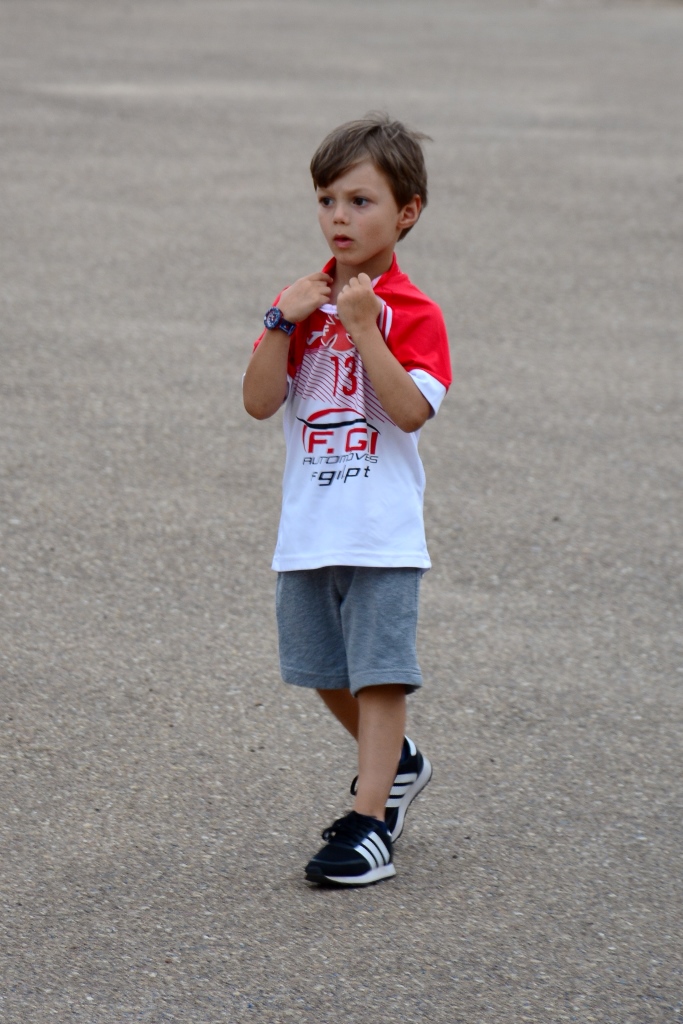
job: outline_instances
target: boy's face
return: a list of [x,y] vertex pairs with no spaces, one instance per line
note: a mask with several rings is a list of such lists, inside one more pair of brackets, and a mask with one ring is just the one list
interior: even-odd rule
[[355,164],[326,187],[317,188],[319,222],[328,245],[344,275],[355,276],[364,271],[373,279],[390,268],[394,249],[402,230],[415,223],[419,215],[421,202],[417,195],[403,208],[399,209],[388,181],[380,170],[368,159]]

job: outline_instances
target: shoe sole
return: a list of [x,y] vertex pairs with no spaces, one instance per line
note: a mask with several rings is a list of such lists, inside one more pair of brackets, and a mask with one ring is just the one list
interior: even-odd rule
[[408,810],[413,801],[431,780],[433,772],[432,766],[429,760],[423,754],[423,763],[422,768],[414,783],[406,792],[403,799],[404,801],[397,810],[397,820],[394,829],[390,834],[391,839],[393,844],[401,835],[404,827],[405,818]]
[[339,887],[357,887],[369,885],[396,876],[396,871],[392,863],[371,870],[359,876],[332,876],[321,873],[306,872],[306,880],[320,884]]

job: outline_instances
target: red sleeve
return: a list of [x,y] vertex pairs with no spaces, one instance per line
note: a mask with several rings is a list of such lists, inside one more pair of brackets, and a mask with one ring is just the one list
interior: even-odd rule
[[420,294],[399,296],[388,295],[386,300],[392,311],[387,340],[388,348],[406,370],[420,369],[430,374],[448,389],[452,381],[450,354],[446,329],[442,313],[437,305]]

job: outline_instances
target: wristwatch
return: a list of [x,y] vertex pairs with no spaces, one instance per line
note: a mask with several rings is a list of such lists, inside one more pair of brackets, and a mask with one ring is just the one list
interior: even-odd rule
[[264,325],[269,330],[279,329],[283,331],[288,335],[292,334],[296,328],[296,324],[286,320],[283,315],[281,310],[277,307],[269,308],[264,317]]

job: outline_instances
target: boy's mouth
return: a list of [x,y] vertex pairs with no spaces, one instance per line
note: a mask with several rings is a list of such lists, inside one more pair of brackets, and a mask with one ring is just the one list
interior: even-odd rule
[[341,234],[334,236],[333,240],[335,244],[342,247],[351,243],[352,239],[345,235]]

